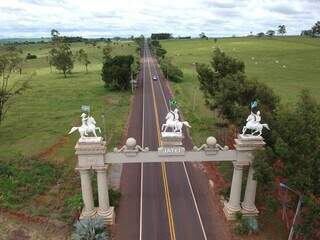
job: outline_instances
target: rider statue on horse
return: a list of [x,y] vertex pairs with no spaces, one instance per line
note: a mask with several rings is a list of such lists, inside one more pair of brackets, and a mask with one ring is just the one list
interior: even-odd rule
[[98,130],[101,134],[101,129],[98,127],[96,127],[96,123],[95,119],[91,116],[87,115],[86,113],[82,113],[80,117],[82,118],[82,125],[79,127],[73,127],[68,134],[70,134],[76,131],[77,130],[79,131],[81,138],[83,138],[87,137],[89,133],[91,133],[96,137],[97,137],[96,130]]
[[247,130],[252,130],[254,131],[250,134],[254,137],[257,132],[259,134],[256,136],[261,136],[262,132],[262,129],[265,128],[269,130],[270,130],[268,124],[261,124],[260,122],[261,120],[260,111],[257,111],[257,113],[254,113],[253,108],[256,108],[257,106],[257,102],[255,101],[251,103],[251,113],[246,120],[247,122],[245,126],[243,127],[242,131],[242,135],[244,135],[245,134]]
[[175,100],[170,100],[169,105],[170,103],[170,106],[174,107],[174,110],[170,110],[166,116],[166,123],[162,125],[162,129],[160,129],[164,132],[166,132],[168,127],[169,127],[174,131],[172,132],[177,132],[181,133],[183,125],[184,125],[187,127],[191,128],[191,127],[187,121],[182,121],[182,122],[178,119],[180,118],[179,114],[179,110],[176,108],[176,104]]

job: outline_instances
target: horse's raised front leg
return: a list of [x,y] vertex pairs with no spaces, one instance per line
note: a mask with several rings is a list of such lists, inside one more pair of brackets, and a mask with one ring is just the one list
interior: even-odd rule
[[259,133],[259,134],[255,136],[261,136],[262,132],[261,130],[257,130],[253,132],[252,135],[256,135],[254,134]]

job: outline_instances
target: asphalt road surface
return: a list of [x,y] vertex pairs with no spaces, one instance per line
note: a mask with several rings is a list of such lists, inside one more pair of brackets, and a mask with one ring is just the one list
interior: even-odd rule
[[[116,240],[183,240],[230,239],[229,234],[225,231],[224,220],[211,198],[207,178],[199,168],[191,163],[178,162],[180,163],[158,163],[124,164],[121,180],[121,188],[122,196],[117,214],[116,235]],[[128,137],[134,137],[141,146],[148,147],[152,151],[158,150],[161,126],[165,121],[165,117],[168,111],[168,102],[172,97],[169,89],[146,43],[141,53],[141,70],[139,74],[138,87],[135,94],[128,132]],[[184,147],[189,151],[192,147],[192,142],[185,131]],[[157,76],[157,81],[152,80],[152,76]]]

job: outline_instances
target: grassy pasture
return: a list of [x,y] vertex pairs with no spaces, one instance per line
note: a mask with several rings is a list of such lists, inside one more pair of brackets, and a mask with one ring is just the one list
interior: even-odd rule
[[[203,63],[210,64],[212,53],[215,47],[219,47],[228,54],[245,62],[246,69],[246,73],[249,79],[256,79],[265,83],[272,87],[281,98],[282,103],[291,105],[295,103],[300,92],[304,88],[308,88],[316,98],[320,101],[320,40],[318,39],[295,37],[276,37],[271,39],[265,38],[230,38],[220,39],[215,43],[213,39],[207,40],[165,40],[161,41],[162,46],[167,50],[167,56],[173,60],[184,72],[184,83],[171,83],[173,90],[184,113],[188,119],[191,119],[195,126],[192,130],[192,136],[197,144],[202,143],[204,137],[214,131],[213,126],[215,119],[212,112],[205,107],[201,91],[198,89],[199,85],[196,72],[193,63]],[[196,106],[193,112],[193,99],[195,99]]]
[[[73,53],[82,48],[88,53],[91,63],[88,67],[89,72],[85,73],[85,67],[76,62],[72,74],[65,78],[62,73],[58,72],[52,67],[52,73],[46,58],[51,47],[50,43],[18,46],[23,50],[24,57],[28,53],[35,54],[39,58],[32,60],[27,60],[24,65],[23,74],[13,73],[12,80],[14,81],[34,75],[31,82],[31,88],[15,98],[9,111],[0,127],[0,186],[6,185],[0,192],[0,206],[17,209],[34,215],[49,216],[59,220],[72,221],[72,217],[77,209],[72,209],[72,202],[78,202],[79,180],[74,171],[75,162],[74,151],[74,146],[78,137],[78,133],[68,136],[66,135],[72,126],[80,125],[80,105],[91,105],[91,111],[102,131],[106,128],[108,147],[111,148],[120,142],[128,112],[131,93],[112,92],[104,88],[100,75],[102,66],[102,49],[107,43],[99,42],[96,47],[82,43],[73,43],[71,46]],[[112,55],[132,54],[136,57],[136,44],[132,42],[121,42],[117,44],[111,43],[113,50]],[[32,173],[37,174],[37,184],[28,184],[26,189],[25,184],[16,182],[23,181],[25,175],[26,179]],[[43,169],[54,174],[45,174],[35,171],[35,168]],[[101,116],[103,112],[106,116],[105,127]],[[17,195],[15,201],[9,201],[12,197],[7,194]],[[41,194],[45,188],[49,193],[43,197]],[[23,194],[22,191],[28,191],[33,194]],[[12,182],[7,180],[9,172]],[[17,186],[21,187],[14,191]]]
[[274,89],[277,94],[281,96],[283,102],[287,103],[291,103],[295,102],[300,90],[304,88],[309,89],[320,101],[320,40],[311,38],[287,37],[277,37],[272,39],[242,38],[235,38],[219,39],[216,44],[212,39],[208,40],[176,40],[162,41],[161,43],[168,52],[167,55],[173,58],[176,63],[183,69],[185,76],[187,82],[192,81],[192,63],[196,62],[201,63],[207,63],[211,60],[212,52],[214,47],[219,47],[228,54],[245,62],[246,68],[246,72],[249,78],[255,78],[266,83]]

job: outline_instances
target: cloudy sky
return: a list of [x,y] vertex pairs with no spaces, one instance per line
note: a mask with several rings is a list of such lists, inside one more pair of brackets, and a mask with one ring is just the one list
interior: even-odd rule
[[315,22],[320,20],[320,0],[130,0],[0,0],[0,38],[17,37],[45,37],[50,35],[50,30],[54,28],[64,35],[91,37],[129,36],[143,34],[147,35],[153,32],[171,32],[174,36],[183,35],[197,36],[200,32],[204,32],[209,36],[247,35],[251,32],[256,33],[272,29],[276,29],[279,24],[286,24],[288,34],[299,34],[302,29],[309,29]]

